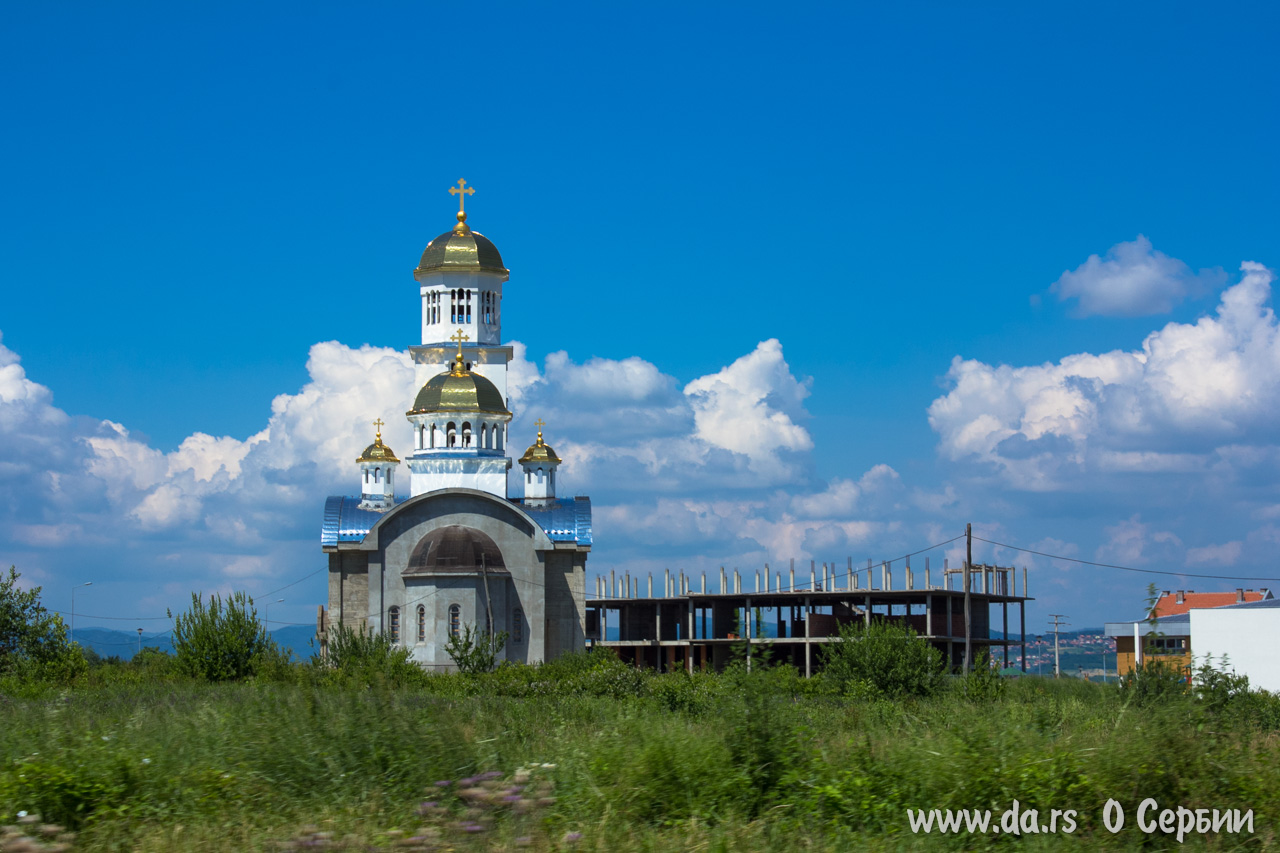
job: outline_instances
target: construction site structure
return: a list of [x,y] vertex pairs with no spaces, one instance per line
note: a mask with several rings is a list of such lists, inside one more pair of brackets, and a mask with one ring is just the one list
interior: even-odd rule
[[[889,562],[854,570],[851,557],[847,569],[838,572],[835,565],[810,563],[809,577],[797,584],[794,560],[787,574],[758,569],[748,590],[739,571],[722,569],[709,588],[705,571],[700,578],[666,570],[656,594],[651,573],[643,590],[640,577],[611,574],[596,578],[595,594],[586,601],[586,638],[592,647],[608,647],[634,666],[665,671],[719,670],[744,651],[748,663],[767,649],[771,663],[790,663],[807,677],[821,668],[820,647],[840,640],[841,627],[859,622],[907,625],[942,653],[952,671],[965,672],[986,655],[1008,667],[1010,646],[1020,647],[1023,672],[1026,668],[1025,604],[1028,600],[1025,567],[1020,591],[1015,568],[981,564],[943,570],[942,583],[933,584],[927,562],[923,579],[917,579],[908,562],[896,589]],[[1017,635],[1009,636],[1010,605],[1016,606]]]

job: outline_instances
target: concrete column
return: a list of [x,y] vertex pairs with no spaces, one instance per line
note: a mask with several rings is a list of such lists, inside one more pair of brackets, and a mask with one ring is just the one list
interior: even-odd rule
[[791,592],[795,592],[795,575],[794,564],[790,569],[790,577],[788,591]]
[[930,561],[928,557],[925,557],[925,564],[926,578],[925,585],[926,589],[932,589],[930,570]]
[[805,607],[806,613],[804,621],[805,623],[805,677],[808,678],[812,676],[811,663],[811,621],[812,609],[810,605],[810,599],[807,595],[805,598]]
[[691,675],[693,671],[693,659],[695,647],[692,643],[694,635],[694,610],[690,602],[686,607],[687,632],[686,636],[690,644],[686,648],[686,671]]
[[760,585],[760,571],[755,569],[755,587],[754,592],[758,594],[761,592]]
[[728,592],[727,583],[727,574],[724,566],[720,566],[720,582],[719,593],[722,594]]
[[615,570],[611,569],[610,572],[610,585],[612,589],[612,598],[618,598],[618,588]]
[[701,574],[701,593],[706,595],[707,587],[707,583],[706,572],[704,569]]
[[662,634],[661,609],[661,604],[660,602],[655,605],[655,638],[654,642],[656,659],[655,666],[655,671],[661,673],[663,669],[663,659],[661,642]]
[[775,588],[775,592],[782,592],[782,584],[781,586],[782,577],[780,572],[776,573]]
[[672,593],[671,578],[671,574],[669,569],[664,569],[664,597],[671,597]]
[[809,591],[812,592],[816,590],[816,565],[815,561],[811,560],[811,573]]
[[933,606],[932,604],[933,598],[931,594],[926,594],[926,634],[931,637],[933,633],[932,624]]
[[653,576],[652,572],[648,572],[648,581],[647,598],[654,598],[653,591]]
[[733,590],[734,594],[741,594],[741,576],[739,571],[735,566],[734,573],[734,588]]
[[914,590],[914,582],[913,573],[910,564],[910,557],[905,557],[905,571],[906,589],[910,591]]

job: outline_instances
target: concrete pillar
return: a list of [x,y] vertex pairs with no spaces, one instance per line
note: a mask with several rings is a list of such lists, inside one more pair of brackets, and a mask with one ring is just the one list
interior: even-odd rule
[[933,604],[932,606],[933,599],[931,595],[927,593],[926,598],[926,635],[932,636],[933,632],[932,626]]
[[728,592],[727,585],[727,576],[725,567],[721,566],[720,569],[720,582],[719,593],[722,594]]
[[734,573],[734,586],[733,590],[734,594],[741,594],[741,576],[739,570],[735,566]]
[[804,604],[806,613],[804,621],[805,627],[805,641],[804,645],[805,653],[805,677],[808,678],[812,676],[811,661],[811,645],[810,641],[811,631],[811,621],[812,609],[810,605],[810,598],[806,595]]
[[910,564],[910,560],[909,556],[905,558],[905,571],[906,589],[910,591],[914,590],[914,582],[913,573]]
[[782,582],[782,577],[780,572],[776,573],[775,588],[775,592],[782,592],[781,580]]
[[707,581],[706,572],[704,569],[701,574],[701,593],[706,595],[707,587]]
[[618,588],[615,570],[611,569],[610,572],[610,584],[612,588],[612,597],[617,599]]
[[[795,592],[795,572],[793,564],[790,569],[789,592]],[[794,564],[794,560],[791,562]]]
[[930,561],[929,557],[925,557],[925,567],[926,575],[925,586],[927,590],[932,588],[930,572]]
[[654,598],[653,591],[653,575],[651,571],[648,574],[648,579],[647,598]]
[[632,597],[632,589],[631,578],[628,570],[624,576],[624,597],[628,599]]
[[664,591],[663,593],[664,597],[672,597],[671,574],[669,569],[664,569]]
[[758,594],[761,592],[760,585],[760,571],[756,569],[755,574],[755,587],[754,592]]
[[816,565],[815,561],[811,560],[811,573],[809,591],[812,592],[816,590]]

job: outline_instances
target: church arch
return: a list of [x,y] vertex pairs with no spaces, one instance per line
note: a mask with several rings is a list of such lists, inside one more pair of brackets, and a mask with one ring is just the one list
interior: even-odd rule
[[470,422],[463,422],[461,429],[462,441],[461,447],[468,448],[471,448],[472,432],[472,427]]
[[430,424],[429,433],[429,449],[435,449],[436,445],[436,436],[437,428],[434,422]]
[[446,446],[451,448],[456,446],[456,424],[451,421],[446,424]]
[[448,612],[449,618],[449,637],[456,638],[460,637],[461,629],[461,606],[455,603],[450,605]]
[[483,449],[488,449],[489,436],[487,424],[482,423],[480,429],[480,434],[479,447]]
[[398,643],[400,640],[400,611],[398,606],[391,606],[388,611],[388,632],[393,643]]
[[416,614],[417,618],[417,642],[421,643],[426,641],[426,611],[425,606],[420,604],[417,608]]

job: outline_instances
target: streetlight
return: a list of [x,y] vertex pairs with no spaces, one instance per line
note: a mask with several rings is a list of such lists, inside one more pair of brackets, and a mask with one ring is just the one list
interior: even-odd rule
[[78,585],[72,587],[71,628],[71,633],[70,640],[74,645],[75,602],[75,591],[79,588],[92,585],[92,582],[86,582]]
[[[266,630],[269,634],[270,630],[269,623],[270,623],[269,616],[269,609],[272,602],[268,601],[266,604],[266,613],[265,622]],[[285,600],[282,598],[274,600],[274,603],[281,603]]]

